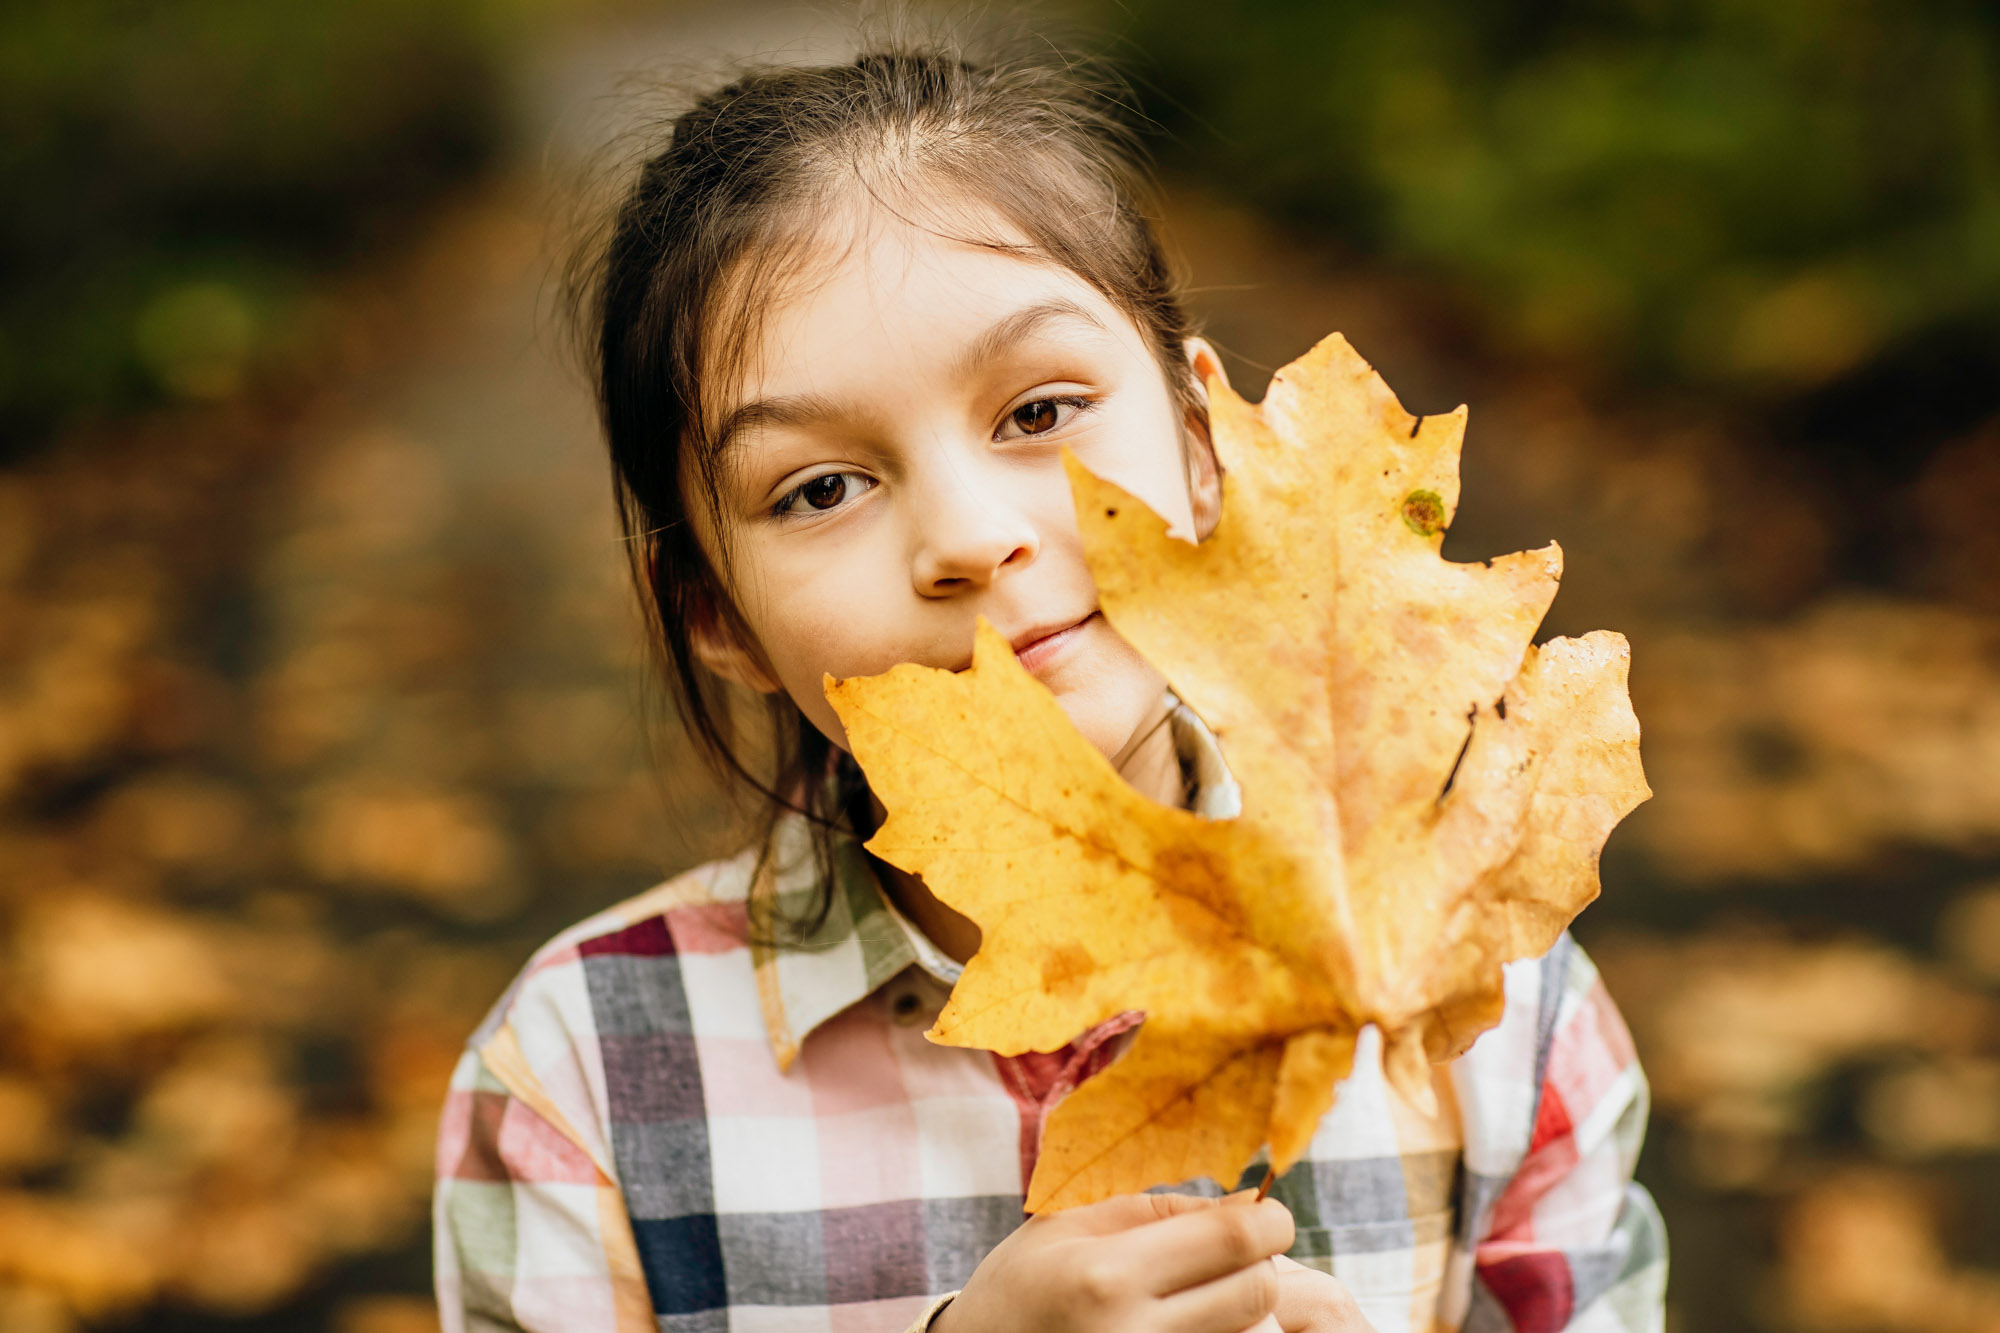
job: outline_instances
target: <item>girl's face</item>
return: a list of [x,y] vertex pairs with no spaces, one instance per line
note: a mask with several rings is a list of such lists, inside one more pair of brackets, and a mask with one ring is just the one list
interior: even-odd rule
[[[1087,283],[1065,269],[950,239],[871,211],[852,218],[784,290],[766,295],[741,378],[719,401],[720,516],[726,536],[701,519],[705,548],[726,548],[727,589],[752,642],[736,643],[718,630],[695,636],[704,661],[725,675],[765,691],[783,689],[836,744],[845,736],[822,692],[822,678],[876,674],[904,661],[957,670],[969,665],[976,621],[983,615],[1012,643],[1023,665],[1053,693],[1082,733],[1117,763],[1158,726],[1165,680],[1098,615],[1059,451],[1067,445],[1088,468],[1142,498],[1183,537],[1212,527],[1220,490],[1203,426],[1187,420],[1138,327]],[[1211,370],[1214,355],[1196,342],[1197,368]]]

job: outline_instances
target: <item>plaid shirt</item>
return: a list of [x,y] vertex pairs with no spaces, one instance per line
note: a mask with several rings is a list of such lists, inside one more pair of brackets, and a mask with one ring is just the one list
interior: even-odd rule
[[[445,1332],[498,1329],[577,1333],[858,1333],[920,1325],[1022,1219],[1021,1203],[1046,1112],[1118,1050],[1116,1020],[1059,1053],[1007,1059],[923,1039],[959,971],[888,901],[857,844],[839,846],[833,909],[809,943],[780,951],[746,943],[755,854],[699,868],[567,930],[539,951],[473,1037],[453,1078],[439,1133],[435,1273]],[[1664,1230],[1648,1195],[1630,1179],[1646,1120],[1647,1090],[1625,1027],[1589,961],[1567,937],[1546,957],[1509,966],[1503,1022],[1437,1076],[1439,1113],[1423,1117],[1386,1085],[1372,1029],[1305,1158],[1273,1188],[1298,1222],[1293,1258],[1343,1279],[1380,1333],[1464,1327],[1477,1333],[1658,1330],[1665,1282]],[[762,865],[782,908],[810,902],[816,876],[802,826],[789,824]],[[1174,729],[1198,776],[1198,811],[1232,814],[1235,793],[1203,728],[1179,709]]]

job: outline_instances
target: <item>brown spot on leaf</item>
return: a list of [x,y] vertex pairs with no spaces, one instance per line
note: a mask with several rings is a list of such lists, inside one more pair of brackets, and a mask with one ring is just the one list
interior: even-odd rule
[[1065,943],[1055,947],[1042,959],[1041,978],[1043,987],[1049,994],[1065,997],[1078,995],[1095,969],[1095,962],[1085,950],[1074,944]]
[[1414,532],[1427,537],[1441,531],[1445,525],[1445,508],[1442,498],[1437,492],[1426,489],[1419,489],[1412,492],[1404,499],[1401,510],[1404,521]]

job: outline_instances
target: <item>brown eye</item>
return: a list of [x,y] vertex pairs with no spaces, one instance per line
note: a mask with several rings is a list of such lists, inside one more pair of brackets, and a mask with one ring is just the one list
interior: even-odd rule
[[1025,434],[1031,435],[1046,432],[1058,423],[1058,404],[1052,400],[1039,400],[1019,406],[1011,415],[1013,423]]
[[864,472],[826,473],[810,479],[791,489],[771,509],[773,516],[799,515],[803,506],[822,513],[841,508],[874,488],[878,483]]
[[800,489],[800,496],[810,507],[820,510],[829,509],[839,504],[846,497],[847,485],[845,474],[827,474],[804,483]]

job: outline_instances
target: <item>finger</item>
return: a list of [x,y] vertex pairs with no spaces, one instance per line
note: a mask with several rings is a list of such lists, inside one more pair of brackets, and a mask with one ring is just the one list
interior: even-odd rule
[[1279,1289],[1274,1317],[1283,1333],[1368,1333],[1370,1327],[1344,1283],[1329,1275],[1297,1265],[1278,1269]]
[[1242,1333],[1276,1313],[1280,1282],[1275,1267],[1266,1260],[1163,1298],[1157,1303],[1161,1317],[1157,1326],[1169,1333]]
[[1197,1286],[1247,1268],[1289,1248],[1295,1235],[1291,1213],[1275,1200],[1258,1203],[1192,1211],[1123,1233],[1110,1242],[1130,1271],[1142,1274],[1149,1293],[1163,1296]]
[[1193,1195],[1147,1193],[1122,1195],[1052,1215],[1051,1220],[1061,1219],[1065,1225],[1090,1234],[1108,1234],[1214,1208],[1221,1200]]

